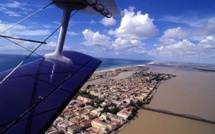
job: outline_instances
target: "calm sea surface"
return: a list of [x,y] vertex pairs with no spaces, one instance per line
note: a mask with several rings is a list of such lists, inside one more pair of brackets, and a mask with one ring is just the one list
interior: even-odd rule
[[144,64],[146,64],[152,61],[143,60],[143,61],[138,60],[134,60],[120,59],[116,59],[104,58],[100,58],[102,61],[101,65],[99,66],[97,70],[102,70],[114,68],[129,66],[139,65]]
[[[102,70],[121,67],[127,66],[130,66],[144,64],[151,62],[152,61],[144,61],[134,60],[118,59],[103,58],[99,58],[102,60],[102,64],[99,66],[97,70]],[[0,72],[13,68],[23,60],[26,56],[22,55],[0,55]],[[28,59],[26,63],[33,61],[37,59],[39,59],[39,57],[35,56],[33,56],[29,59]]]
[[[0,72],[16,67],[26,56],[24,55],[4,55],[0,54]],[[39,59],[40,58],[36,56],[32,56],[25,62],[28,63],[35,60]]]

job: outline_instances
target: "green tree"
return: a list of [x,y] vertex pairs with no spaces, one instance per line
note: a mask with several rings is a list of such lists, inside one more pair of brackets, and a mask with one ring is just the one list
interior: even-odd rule
[[110,111],[112,114],[116,114],[121,110],[117,107],[116,107]]

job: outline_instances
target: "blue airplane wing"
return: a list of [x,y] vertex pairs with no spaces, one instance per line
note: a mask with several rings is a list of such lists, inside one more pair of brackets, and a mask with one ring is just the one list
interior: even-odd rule
[[[48,59],[40,59],[31,63],[24,65],[14,72],[4,83],[0,84],[0,133],[9,133],[13,134],[17,133],[22,134],[35,134],[44,133],[48,128],[70,101],[99,65],[100,65],[101,61],[90,56],[76,52],[72,51],[68,52],[64,52],[64,55],[72,60],[73,64],[64,63],[56,60]],[[0,74],[0,81],[7,75],[9,71]]]

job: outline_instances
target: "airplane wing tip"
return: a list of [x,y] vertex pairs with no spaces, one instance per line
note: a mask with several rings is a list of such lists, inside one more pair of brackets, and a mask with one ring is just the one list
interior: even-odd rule
[[[51,60],[41,59],[22,66],[4,83],[0,85],[0,114],[0,132],[13,133],[30,133],[35,134],[43,132],[43,134],[59,114],[75,95],[96,69],[102,61],[90,56],[77,52],[72,51],[67,51],[63,54],[74,61],[72,65],[62,62],[55,60]],[[1,74],[0,75],[0,79],[5,73],[9,73],[7,71]]]

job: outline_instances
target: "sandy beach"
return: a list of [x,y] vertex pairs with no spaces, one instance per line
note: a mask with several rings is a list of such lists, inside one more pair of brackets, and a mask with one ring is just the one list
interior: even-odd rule
[[[177,75],[176,77],[161,83],[158,90],[148,107],[159,109],[167,110],[173,112],[182,114],[186,114],[201,117],[210,120],[215,120],[215,96],[215,73],[208,72],[190,71],[177,68],[165,67],[161,66],[157,66],[149,65],[149,71],[163,73],[169,73]],[[209,134],[213,134],[215,131],[215,125],[188,119],[173,116],[144,110],[139,110],[138,117],[134,120],[128,125],[117,133],[122,134],[131,134],[129,133],[138,134],[144,134],[142,133],[151,134]]]

